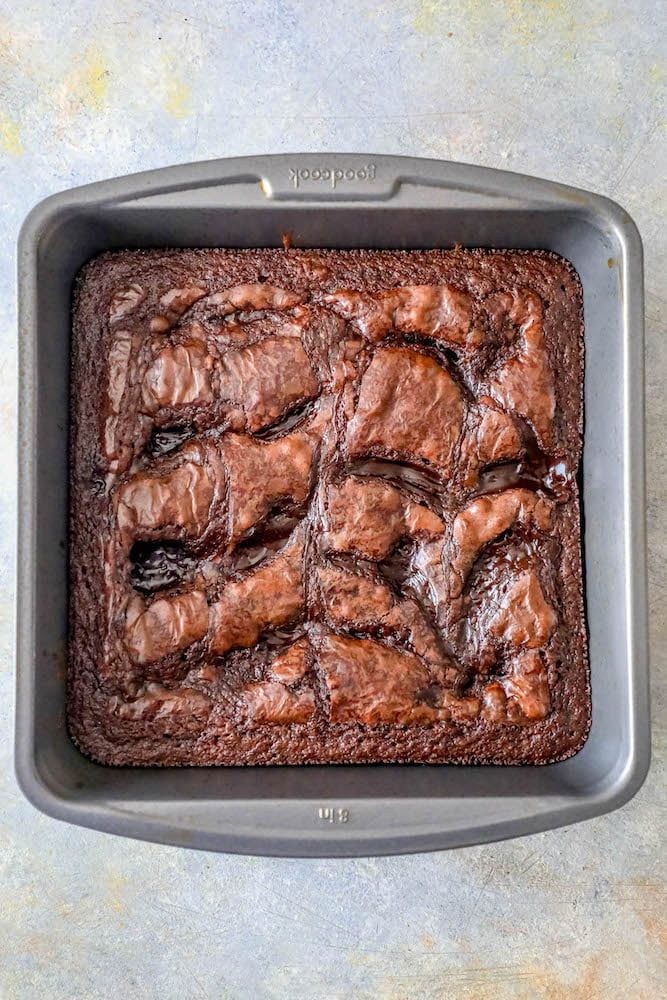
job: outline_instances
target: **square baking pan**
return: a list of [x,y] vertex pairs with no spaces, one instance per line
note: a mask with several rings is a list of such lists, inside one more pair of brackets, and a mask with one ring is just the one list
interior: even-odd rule
[[[634,223],[619,205],[591,193],[524,176],[455,163],[385,156],[297,154],[222,160],[172,167],[81,187],[45,199],[26,218],[19,241],[20,342],[19,505],[16,767],[22,791],[43,812],[80,825],[158,842],[239,853],[296,856],[350,856],[399,853],[469,845],[544,830],[604,813],[624,804],[641,786],[649,765],[649,733],[644,515],[643,302],[641,241]],[[586,357],[583,486],[585,591],[592,677],[593,728],[582,752],[565,762],[539,767],[406,765],[214,768],[112,768],[90,762],[70,742],[65,722],[65,680],[67,649],[68,411],[72,287],[78,269],[103,250],[152,247],[279,247],[286,232],[294,246],[332,248],[445,248],[453,246],[548,249],[568,257],[580,274],[584,291]]]

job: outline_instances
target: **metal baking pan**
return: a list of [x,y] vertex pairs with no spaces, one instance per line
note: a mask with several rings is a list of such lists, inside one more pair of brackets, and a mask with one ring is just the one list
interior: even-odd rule
[[[16,768],[22,790],[39,809],[61,819],[110,832],[165,843],[240,853],[294,856],[351,856],[410,852],[468,845],[544,830],[604,813],[624,804],[640,788],[650,764],[645,583],[642,248],[637,228],[621,206],[591,193],[524,176],[455,163],[386,156],[308,154],[222,160],[172,167],[86,186],[49,197],[32,210],[21,231],[19,249],[20,330],[19,507]],[[444,248],[455,245],[554,250],[572,261],[583,281],[586,331],[585,407],[586,421],[583,473],[585,583],[592,674],[593,726],[585,748],[571,760],[543,767],[443,766],[415,765],[149,769],[107,768],[88,761],[71,743],[65,725],[68,481],[67,457],[70,315],[73,278],[82,264],[102,250],[140,247],[278,247],[285,232],[297,247]]]

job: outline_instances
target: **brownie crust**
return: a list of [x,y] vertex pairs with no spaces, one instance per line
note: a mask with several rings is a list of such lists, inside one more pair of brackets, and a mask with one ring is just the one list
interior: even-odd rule
[[304,251],[289,249],[128,251],[97,256],[80,274],[75,288],[71,396],[70,630],[67,722],[76,745],[99,763],[122,765],[206,765],[404,762],[542,764],[568,758],[581,748],[589,731],[591,706],[583,603],[578,476],[582,446],[583,322],[581,285],[570,263],[541,251]]

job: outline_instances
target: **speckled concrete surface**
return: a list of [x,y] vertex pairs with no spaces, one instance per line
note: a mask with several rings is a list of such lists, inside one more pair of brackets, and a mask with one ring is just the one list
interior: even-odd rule
[[[0,1],[0,235],[6,250],[0,263],[0,442],[2,449],[0,504],[0,998],[213,998],[519,1000],[570,998],[652,1000],[667,995],[665,868],[665,692],[667,676],[667,455],[665,377],[667,371],[665,189],[665,5],[651,0],[557,0],[354,2],[155,0],[71,0],[56,12],[48,0]],[[13,690],[13,606],[15,326],[13,246],[20,221],[34,202],[56,190],[117,174],[192,159],[298,149],[387,152],[435,156],[515,169],[590,188],[618,199],[634,215],[645,240],[648,329],[649,542],[652,614],[654,765],[637,799],[615,814],[574,827],[499,845],[403,858],[311,862],[217,856],[136,843],[66,826],[38,814],[16,790],[10,756]]]

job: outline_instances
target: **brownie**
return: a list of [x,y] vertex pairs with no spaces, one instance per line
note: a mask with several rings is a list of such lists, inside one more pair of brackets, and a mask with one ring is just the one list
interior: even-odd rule
[[591,718],[582,582],[578,482],[582,440],[583,323],[580,279],[568,261],[548,252],[468,250],[449,251],[183,250],[108,252],[86,265],[75,291],[72,374],[69,725],[74,742],[97,762],[120,765],[210,765],[399,762],[540,764],[568,758],[584,744]]

